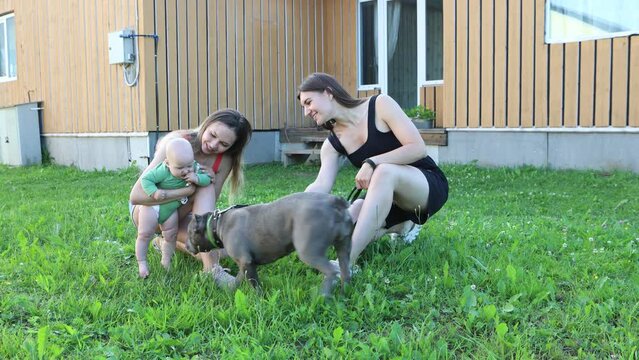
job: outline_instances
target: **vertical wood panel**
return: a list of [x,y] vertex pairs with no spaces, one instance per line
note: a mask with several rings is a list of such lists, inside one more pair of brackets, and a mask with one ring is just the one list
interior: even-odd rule
[[225,71],[227,79],[227,96],[228,100],[227,107],[237,109],[237,90],[236,85],[238,68],[237,70],[236,51],[237,42],[236,35],[237,30],[236,27],[236,19],[237,15],[235,11],[235,1],[226,0],[225,6],[226,30],[226,41],[227,45],[226,54],[226,67]]
[[179,100],[179,88],[178,69],[180,65],[178,61],[178,33],[177,22],[178,18],[177,13],[177,0],[166,0],[167,19],[167,57],[168,79],[167,85],[169,100],[169,123],[171,131],[180,128]]
[[260,12],[262,15],[262,20],[260,26],[262,33],[261,39],[262,45],[261,57],[262,71],[262,85],[261,89],[263,109],[262,128],[270,128],[272,115],[271,110],[271,100],[272,94],[271,89],[273,60],[270,53],[271,49],[271,18],[270,9],[269,9],[271,0],[262,0],[262,7]]
[[595,84],[594,80],[595,74],[595,41],[589,41],[581,43],[580,70],[579,79],[580,77],[579,100],[579,127],[591,127],[594,123],[594,88]]
[[611,125],[614,127],[625,127],[627,122],[628,68],[628,55],[629,47],[628,38],[617,38],[613,40],[613,52],[611,98]]
[[444,115],[443,92],[443,85],[437,85],[433,86],[420,87],[420,104],[434,111],[436,115],[435,123],[435,127],[442,127],[444,119],[445,119]]
[[77,16],[77,25],[76,29],[79,43],[87,45],[78,48],[76,52],[79,64],[76,73],[78,74],[77,81],[81,84],[85,91],[80,91],[77,99],[80,103],[79,115],[80,131],[87,132],[92,130],[91,117],[89,116],[88,109],[89,104],[94,104],[96,101],[93,85],[89,81],[89,60],[90,56],[88,53],[89,45],[90,34],[87,22],[88,17],[87,13],[92,4],[85,2],[78,3]]
[[[342,6],[342,15],[344,19],[343,39],[343,46],[344,50],[342,59],[344,63],[342,63],[344,74],[344,85],[350,93],[354,93],[357,86],[357,75],[356,52],[357,47],[355,39],[357,32],[356,27],[357,21],[352,21],[348,19],[356,19],[357,3],[356,1],[345,1]],[[321,43],[318,39],[317,46],[321,50]],[[315,67],[319,66],[316,61]],[[317,33],[322,34],[322,32],[315,32]]]
[[[284,46],[285,48],[287,69],[285,73],[285,82],[288,89],[297,89],[297,85],[295,79],[294,74],[290,69],[294,68],[293,21],[293,0],[285,0],[285,17],[284,21],[285,25],[285,36],[286,42]],[[298,105],[297,100],[292,93],[288,102],[287,101],[286,122],[287,126],[292,127],[296,127],[295,116],[295,110]]]
[[633,35],[630,39],[630,55],[629,80],[629,98],[628,117],[628,125],[634,127],[639,127],[639,101],[636,100],[639,99],[639,38]]
[[535,10],[534,14],[535,24],[536,43],[534,49],[535,53],[534,100],[534,114],[533,119],[535,127],[544,127],[548,126],[548,99],[547,95],[548,83],[547,77],[548,67],[548,46],[544,42],[544,21],[545,5],[544,0],[535,0]]
[[276,96],[278,104],[277,114],[278,128],[288,127],[288,119],[286,115],[288,102],[293,101],[293,92],[294,88],[290,89],[286,82],[286,72],[287,68],[286,59],[286,34],[285,11],[285,2],[280,0],[275,3],[277,7],[276,12],[277,16],[276,20],[277,32],[277,42],[276,46],[277,50],[277,75],[278,83]]
[[550,50],[549,85],[549,127],[562,127],[563,105],[562,101],[563,85],[563,58],[564,56],[562,43],[550,45]]
[[609,126],[610,114],[610,98],[611,58],[611,40],[596,40],[596,75],[595,79],[596,83],[595,92],[595,127],[605,127]]
[[455,31],[456,24],[455,9],[455,3],[452,1],[443,1],[443,47],[444,51],[443,58],[443,75],[445,84],[444,89],[444,100],[446,117],[444,119],[443,127],[455,127],[456,110],[454,105],[455,99],[455,63],[456,59],[454,50],[456,46]]
[[336,28],[335,19],[336,14],[335,7],[335,0],[328,0],[324,2],[324,9],[325,13],[324,17],[325,21],[325,27],[327,30],[325,34],[324,51],[324,71],[330,74],[334,74],[336,70],[335,60],[337,56],[334,46],[335,47],[337,35],[335,29]]
[[217,18],[217,0],[208,0],[206,4],[207,10],[207,67],[208,109],[209,114],[215,111],[220,107],[218,105],[219,91],[217,79],[218,59],[217,33],[219,32]]
[[468,86],[468,46],[467,42],[468,36],[468,0],[457,0],[457,25],[456,23],[457,34],[456,53],[457,51],[456,66],[456,127],[468,127],[468,122],[467,116],[468,98],[467,88]]
[[253,26],[254,22],[253,17],[253,8],[255,8],[248,3],[245,9],[244,22],[246,31],[245,32],[245,83],[246,91],[245,89],[246,103],[244,114],[252,125],[255,125],[255,89],[254,76],[255,56],[254,35]]
[[245,54],[246,49],[245,42],[244,1],[238,1],[235,3],[236,25],[236,54],[237,70],[236,87],[237,109],[246,116],[245,112],[246,106],[246,97],[245,93],[246,89],[245,68],[246,61]]
[[216,10],[217,32],[211,35],[217,36],[217,78],[218,100],[218,108],[225,108],[229,107],[228,96],[228,89],[227,52],[228,48],[226,34],[227,34],[226,11],[226,0],[216,0],[217,9]]
[[481,41],[479,27],[480,29],[480,11],[476,11],[475,6],[469,1],[470,8],[468,14],[469,19],[468,42],[468,87],[467,91],[468,97],[468,126],[474,128],[479,127],[479,121],[481,105],[479,100],[480,88],[480,62],[481,56],[480,51]]
[[198,125],[207,117],[209,112],[208,106],[207,65],[208,67],[207,56],[207,20],[206,1],[198,1],[197,4],[196,16],[197,20],[197,71],[198,93],[198,112],[196,116]]
[[[119,113],[118,122],[114,128],[110,129],[110,131],[116,131],[116,129],[123,129],[126,131],[130,131],[129,125],[131,120],[130,115],[131,98],[126,95],[128,92],[124,83],[124,68],[121,66],[116,66],[120,77],[119,81],[115,81],[119,102],[118,111]],[[128,5],[126,0],[122,0],[116,10],[117,18],[117,29],[131,28],[131,24],[128,20]]]
[[563,120],[563,126],[573,128],[577,126],[577,117],[578,105],[577,90],[579,85],[578,81],[579,61],[579,48],[578,43],[565,43],[564,64],[565,62],[564,71],[564,98],[563,105],[564,109]]
[[508,42],[507,55],[507,95],[506,102],[507,106],[506,121],[508,127],[518,127],[520,124],[520,71],[521,59],[520,46],[522,40],[520,30],[520,1],[507,1],[507,17],[508,21],[507,34]]
[[[125,85],[123,81],[124,96],[129,100],[126,112],[125,122],[122,128],[126,131],[134,131],[141,128],[142,124],[139,114],[140,105],[139,90],[140,89],[139,84],[130,87]],[[126,5],[126,27],[139,33],[139,19],[136,19],[137,2],[129,3]],[[141,45],[141,38],[136,38],[132,40],[137,53],[139,56],[139,49]],[[135,78],[135,71],[132,74],[134,78],[130,79],[130,81],[139,81],[139,74],[136,80]],[[136,65],[134,63],[130,68],[135,69]]]
[[[169,129],[169,120],[168,116],[169,102],[167,86],[168,79],[167,56],[167,42],[166,5],[165,0],[155,0],[155,29],[154,33],[158,34],[157,51],[158,90],[157,97],[158,106],[157,125],[157,130],[166,131]],[[153,131],[153,128],[148,129]]]
[[268,55],[270,63],[268,70],[269,79],[267,91],[269,106],[269,112],[268,123],[269,128],[277,128],[279,119],[278,110],[278,74],[277,51],[278,30],[277,19],[277,0],[268,0],[268,10],[267,12],[269,16],[268,27]]
[[194,1],[185,2],[186,19],[186,40],[187,49],[185,54],[187,66],[186,71],[187,85],[186,83],[187,97],[187,110],[188,118],[187,125],[182,127],[189,128],[193,128],[197,126],[199,121],[199,88],[198,65],[198,37],[197,39],[198,23],[197,5]]
[[[158,112],[156,109],[156,95],[155,86],[157,73],[155,66],[156,60],[154,54],[154,48],[155,40],[152,38],[142,38],[140,49],[140,81],[137,89],[140,93],[139,98],[141,103],[137,110],[141,125],[134,130],[137,131],[153,131],[157,128]],[[145,1],[137,4],[140,6],[140,28],[137,30],[144,34],[156,34],[155,19],[155,7],[158,1]]]
[[536,40],[534,17],[535,6],[534,2],[527,0],[523,0],[521,12],[522,16],[521,53],[521,95],[520,100],[521,104],[520,111],[520,125],[525,128],[530,128],[533,124],[533,108],[534,86],[534,49]]
[[481,51],[482,55],[481,60],[480,102],[481,106],[480,118],[482,127],[491,127],[493,123],[493,70],[494,72],[492,57],[494,49],[493,39],[494,33],[494,21],[493,16],[494,0],[482,0],[481,15],[482,20],[481,27]]
[[264,0],[254,1],[255,8],[253,10],[254,21],[253,22],[255,58],[254,57],[255,65],[254,69],[255,103],[255,127],[259,129],[264,128],[264,115],[263,92],[263,72],[264,66],[262,57],[263,55],[262,47],[263,41],[262,16],[262,4]]
[[[295,41],[296,67],[293,71],[295,75],[296,81],[295,86],[298,86],[304,78],[308,75],[305,71],[305,48],[304,44],[306,39],[304,30],[307,20],[303,17],[305,1],[297,0],[294,12],[295,19],[294,22]],[[297,126],[300,126],[304,121],[304,117],[300,105],[295,108],[295,121]]]
[[507,42],[506,33],[507,31],[506,22],[502,20],[507,18],[507,11],[506,0],[495,0],[495,7],[494,12],[495,26],[493,63],[494,69],[494,92],[493,111],[494,115],[493,122],[493,126],[500,128],[505,127],[506,119],[506,105],[507,89],[506,85],[507,67],[506,61],[507,53]]

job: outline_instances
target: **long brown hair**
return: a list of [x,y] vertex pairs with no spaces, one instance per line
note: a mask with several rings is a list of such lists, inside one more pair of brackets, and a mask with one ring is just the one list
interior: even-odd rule
[[244,181],[242,167],[242,157],[244,149],[251,137],[252,133],[252,128],[249,122],[244,115],[237,111],[232,109],[222,109],[214,112],[207,117],[200,125],[197,129],[197,136],[191,138],[191,144],[196,155],[202,153],[202,136],[212,123],[221,122],[235,132],[236,136],[236,140],[230,148],[224,153],[232,158],[230,177],[230,196],[233,197],[238,193],[242,186]]
[[299,85],[297,98],[300,99],[300,93],[308,91],[321,92],[326,91],[331,94],[336,101],[343,106],[349,108],[353,108],[365,102],[367,99],[356,98],[352,97],[334,77],[325,73],[317,72],[310,75]]

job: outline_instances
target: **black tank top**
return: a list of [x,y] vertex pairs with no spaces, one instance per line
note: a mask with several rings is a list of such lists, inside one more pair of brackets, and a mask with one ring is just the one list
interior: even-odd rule
[[[347,154],[345,149],[338,138],[332,130],[328,137],[329,141],[338,153],[346,156],[355,167],[361,167],[365,159],[394,150],[402,146],[401,142],[398,140],[392,131],[382,132],[377,129],[375,123],[375,103],[377,94],[369,99],[368,119],[367,122],[368,134],[366,142],[359,148],[351,154]],[[416,167],[423,170],[429,170],[439,172],[441,171],[430,156],[427,156],[409,165]]]

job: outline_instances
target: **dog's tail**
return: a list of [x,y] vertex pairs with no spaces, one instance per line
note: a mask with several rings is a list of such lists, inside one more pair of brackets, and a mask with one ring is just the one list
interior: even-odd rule
[[338,235],[334,245],[339,263],[342,282],[342,292],[344,292],[345,284],[350,282],[351,273],[350,272],[350,257],[352,237],[354,226],[349,210],[348,212],[349,203],[342,198],[336,197],[334,201],[334,206],[339,215],[335,220],[335,228]]

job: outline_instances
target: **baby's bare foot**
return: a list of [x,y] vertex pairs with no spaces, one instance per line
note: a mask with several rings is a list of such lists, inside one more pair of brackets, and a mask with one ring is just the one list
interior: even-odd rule
[[140,278],[145,279],[149,276],[149,272],[146,259],[143,261],[138,261],[139,273]]

